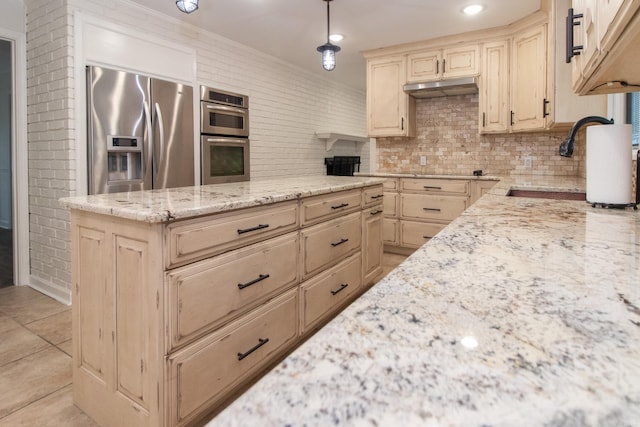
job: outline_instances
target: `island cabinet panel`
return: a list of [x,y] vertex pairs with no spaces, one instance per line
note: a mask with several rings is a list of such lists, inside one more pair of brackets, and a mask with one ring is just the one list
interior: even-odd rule
[[162,263],[162,226],[76,211],[71,211],[73,303],[72,307],[73,331],[73,394],[75,403],[102,425],[109,426],[124,425],[149,426],[162,425],[164,401],[158,398],[162,390],[162,377],[157,374],[163,370],[162,332],[163,282]]
[[283,355],[304,340],[308,334],[363,292],[363,281],[372,282],[381,270],[381,225],[384,187],[376,184],[277,203],[152,224],[75,209],[71,210],[73,307],[73,402],[103,426],[169,427],[202,424],[203,418],[219,410]]
[[[356,190],[336,193],[314,197],[307,199],[303,199],[301,203],[301,225],[304,226],[313,224],[325,220],[342,216],[346,213],[355,211],[360,209],[362,202],[362,190]],[[381,194],[381,191],[377,191]]]
[[289,287],[293,286],[299,282],[298,258],[299,252],[299,241],[297,231],[273,239],[173,270],[167,274],[169,300],[167,316],[170,323],[170,351],[212,330],[231,319],[244,313]]
[[167,226],[168,256],[167,267],[177,266],[223,252],[290,231],[295,230],[298,224],[298,202],[287,202],[271,206],[247,209],[242,212],[235,212],[222,214],[211,217],[173,223]]
[[362,272],[363,282],[365,286],[372,284],[375,280],[382,272],[382,262],[383,246],[382,242],[383,204],[377,205],[362,212],[363,235],[362,254]]
[[320,321],[334,312],[350,299],[360,287],[362,282],[361,275],[361,259],[359,251],[334,267],[322,273],[303,283],[300,288],[301,308],[301,324],[302,332],[306,332]]
[[296,288],[285,293],[239,321],[234,322],[207,338],[170,356],[168,361],[171,425],[182,426],[194,421],[197,415],[213,405],[234,387],[264,366],[278,354],[290,347],[295,341],[298,335],[298,292]]
[[322,270],[335,264],[346,255],[359,249],[361,244],[361,213],[357,212],[342,218],[337,219],[302,230],[301,235],[302,262],[303,266],[302,278],[305,279]]

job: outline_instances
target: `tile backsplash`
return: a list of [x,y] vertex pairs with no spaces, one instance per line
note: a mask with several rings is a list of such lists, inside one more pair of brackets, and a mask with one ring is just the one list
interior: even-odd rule
[[[585,176],[585,134],[584,129],[579,132],[573,158],[563,158],[558,155],[559,145],[568,133],[568,129],[548,132],[484,135],[478,134],[478,94],[426,99],[419,99],[416,103],[416,138],[377,138],[377,160],[378,172],[460,175],[471,175],[473,170],[481,169],[485,175],[507,176],[514,174],[524,174],[570,176]],[[420,166],[420,156],[427,156],[426,166]],[[530,160],[530,166],[525,165],[525,160]]]

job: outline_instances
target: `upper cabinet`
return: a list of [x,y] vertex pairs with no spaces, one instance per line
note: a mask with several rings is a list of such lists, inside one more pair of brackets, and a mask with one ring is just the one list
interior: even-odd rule
[[402,86],[406,80],[406,57],[401,55],[385,57],[367,60],[367,91],[366,95],[367,109],[367,124],[369,136],[374,137],[399,136],[415,136],[415,99],[404,93]]
[[425,82],[450,78],[476,76],[479,74],[479,46],[474,44],[465,46],[414,53],[407,55],[407,83]]
[[546,24],[516,34],[512,43],[512,54],[510,80],[510,101],[511,105],[510,116],[511,131],[523,131],[545,129],[545,119],[548,113],[547,108],[548,104],[546,82],[547,61],[546,38]]
[[[572,89],[572,79],[582,72],[583,62],[587,66],[592,67],[595,59],[592,39],[596,39],[594,26],[592,25],[589,32],[589,40],[580,42],[586,49],[585,54],[577,56],[575,61],[570,64],[566,64],[566,18],[568,9],[571,4],[571,0],[555,0],[549,14],[548,61],[548,98],[550,102],[547,108],[547,126],[569,126],[579,119],[586,116],[607,116],[607,95],[578,96]],[[589,21],[593,15],[595,1],[591,0],[586,1],[581,0],[580,13],[584,13]],[[593,55],[590,58],[587,54]]]
[[638,70],[640,66],[640,13],[636,13],[640,7],[640,0],[572,0],[571,4],[574,24],[569,28],[568,39],[572,33],[574,51],[578,53],[571,58],[572,66],[573,88],[575,92],[584,95],[636,91],[640,90],[640,74]]
[[484,133],[503,133],[508,132],[510,125],[509,78],[509,55],[510,39],[503,40],[484,44],[482,51],[482,62],[480,86],[479,105],[480,120],[479,121],[480,131]]

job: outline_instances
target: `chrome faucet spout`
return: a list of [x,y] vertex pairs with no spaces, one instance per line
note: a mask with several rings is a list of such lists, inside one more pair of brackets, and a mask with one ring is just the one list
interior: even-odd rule
[[587,116],[577,121],[572,127],[567,138],[562,142],[559,148],[559,155],[565,157],[571,157],[573,153],[574,149],[575,137],[577,133],[580,128],[588,123],[614,124],[614,120],[598,116]]

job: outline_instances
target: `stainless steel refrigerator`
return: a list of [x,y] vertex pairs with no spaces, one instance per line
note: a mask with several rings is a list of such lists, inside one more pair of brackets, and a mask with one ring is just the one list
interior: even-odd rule
[[190,86],[117,70],[93,66],[87,68],[88,166],[88,194],[125,192],[149,189],[169,188],[194,185],[193,90]]

